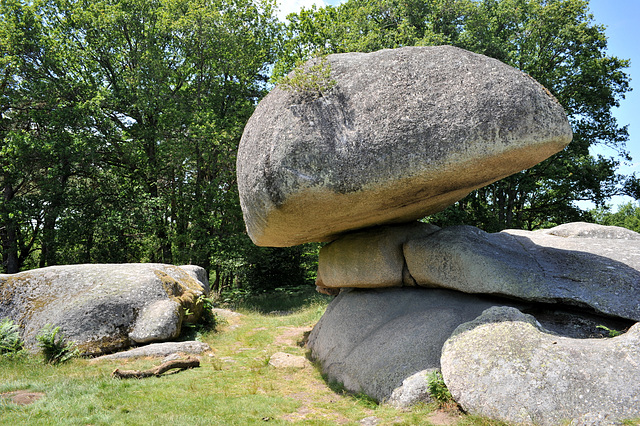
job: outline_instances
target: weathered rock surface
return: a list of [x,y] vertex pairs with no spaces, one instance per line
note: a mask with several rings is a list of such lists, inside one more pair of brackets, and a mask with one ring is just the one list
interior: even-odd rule
[[308,344],[313,358],[320,362],[323,371],[329,378],[341,382],[349,391],[362,392],[380,401],[388,399],[396,388],[402,385],[402,381],[417,372],[432,368],[439,368],[442,344],[459,324],[474,319],[493,303],[475,296],[443,290],[412,288],[391,288],[387,289],[358,289],[342,291],[331,303],[309,336]]
[[[589,231],[579,231],[582,225],[574,224],[570,235],[592,235],[589,239],[557,236],[554,232],[564,233],[568,227],[535,232],[512,230],[489,234],[471,226],[460,226],[445,228],[424,238],[409,240],[404,246],[404,255],[409,273],[418,285],[453,289],[467,293],[492,294],[530,301],[567,304],[594,310],[604,314],[640,322],[640,241],[627,235],[624,239],[610,239],[611,229],[601,229],[597,232],[592,231],[597,225],[588,225]],[[604,232],[608,236],[604,238],[596,237]]]
[[190,275],[202,284],[204,293],[209,295],[210,288],[207,271],[202,267],[195,265],[180,265],[179,267]]
[[[622,227],[614,226],[607,226],[596,224],[581,222],[573,222],[560,225],[553,228],[535,231],[538,233],[563,237],[582,238],[616,239],[625,240],[640,240],[640,234],[631,230]],[[582,244],[589,244],[587,241]]]
[[392,287],[413,284],[402,279],[406,269],[402,247],[407,240],[427,236],[439,230],[439,227],[425,223],[415,222],[410,224],[393,226],[385,226],[347,234],[322,247],[319,254],[317,286],[330,288],[353,287],[363,288]]
[[190,274],[179,267],[160,264],[87,264],[80,265],[55,266],[8,275],[0,275],[0,318],[9,317],[21,326],[23,338],[28,348],[35,348],[35,337],[47,323],[59,326],[68,339],[76,342],[80,350],[87,354],[96,355],[126,348],[137,342],[161,341],[178,337],[183,321],[196,321],[202,306],[196,302],[198,297],[206,293],[207,285],[193,277],[198,268],[190,268]]
[[443,346],[441,362],[443,378],[456,401],[468,412],[519,424],[559,425],[571,419],[574,424],[610,425],[625,419],[640,417],[640,324],[633,325],[629,331],[621,336],[609,339],[574,339],[552,335],[544,332],[534,318],[513,308],[497,307],[488,310],[474,321],[460,325]]
[[496,60],[449,46],[407,47],[370,53],[347,53],[327,56],[334,87],[322,96],[301,101],[299,95],[277,87],[262,100],[245,128],[238,152],[237,169],[240,199],[249,235],[258,246],[289,246],[312,241],[329,241],[342,232],[376,225],[411,221],[443,209],[475,189],[534,165],[565,147],[571,139],[572,133],[562,107],[542,86],[525,74]]
[[205,343],[197,341],[185,341],[181,342],[172,342],[154,343],[124,351],[98,357],[92,359],[92,363],[104,360],[123,359],[142,357],[167,357],[182,353],[187,354],[199,354],[211,350],[210,346]]
[[392,394],[386,402],[394,407],[404,409],[409,408],[418,403],[429,403],[434,401],[429,392],[428,387],[428,376],[435,371],[440,369],[433,368],[418,372],[402,381],[402,385],[393,390]]

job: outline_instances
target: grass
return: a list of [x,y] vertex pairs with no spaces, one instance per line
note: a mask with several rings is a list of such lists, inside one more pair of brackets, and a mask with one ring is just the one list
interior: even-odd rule
[[[160,363],[158,359],[146,359],[93,362],[87,359],[73,359],[64,364],[50,365],[43,363],[41,357],[25,355],[0,357],[0,394],[23,389],[46,394],[43,398],[29,405],[18,406],[0,397],[0,425],[28,424],[33,425],[220,425],[301,424],[315,425],[358,424],[364,418],[375,416],[381,425],[426,425],[436,406],[423,405],[408,411],[400,411],[385,405],[380,405],[361,395],[352,395],[337,387],[328,385],[317,368],[279,370],[268,366],[268,359],[275,352],[281,351],[304,356],[307,350],[296,344],[304,328],[312,327],[322,314],[328,300],[308,295],[300,300],[302,307],[292,306],[290,298],[285,308],[275,309],[272,299],[266,307],[254,300],[238,307],[244,316],[230,318],[227,324],[220,325],[217,332],[203,332],[200,338],[213,348],[211,355],[202,356],[201,367],[169,375],[138,380],[112,379],[109,374],[116,368],[144,370]],[[497,425],[501,423],[467,416],[459,416],[456,425]],[[287,315],[266,314],[262,311],[295,311]]]

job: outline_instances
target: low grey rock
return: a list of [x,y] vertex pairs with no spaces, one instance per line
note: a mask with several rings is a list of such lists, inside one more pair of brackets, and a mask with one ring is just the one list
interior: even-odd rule
[[563,237],[580,238],[616,239],[621,240],[640,240],[640,234],[631,230],[622,227],[614,226],[607,226],[596,224],[581,222],[573,222],[571,223],[563,224],[550,229],[539,230],[538,233]]
[[303,356],[298,356],[290,354],[283,352],[276,352],[271,356],[268,364],[275,368],[291,368],[302,369],[310,366],[311,365],[308,359]]
[[483,313],[479,318],[459,326],[443,346],[441,363],[443,378],[454,399],[469,413],[490,417],[511,423],[547,426],[564,424],[570,420],[574,424],[613,425],[625,419],[640,417],[640,324],[633,325],[626,334],[611,339],[575,339],[548,334],[542,329],[534,318],[509,307],[494,307]]
[[418,403],[429,403],[434,401],[430,394],[428,387],[429,385],[428,376],[439,369],[433,368],[418,372],[402,381],[402,385],[393,390],[392,394],[386,402],[394,407],[402,409],[406,409]]
[[[590,233],[591,238],[554,236],[555,228],[544,232],[512,230],[489,234],[471,226],[457,226],[443,229],[424,238],[409,240],[404,246],[404,255],[410,275],[420,286],[447,288],[469,293],[493,294],[530,301],[572,305],[619,318],[640,321],[640,300],[637,296],[640,292],[640,240],[633,238],[613,239],[609,230],[606,238],[600,238],[598,233]],[[564,233],[562,228],[556,232]]]
[[330,241],[343,232],[388,223],[408,222],[442,210],[475,189],[532,166],[564,148],[573,136],[563,108],[547,90],[527,75],[494,59],[449,46],[407,47],[370,53],[330,54],[327,59],[335,86],[321,96],[302,99],[299,94],[276,87],[259,104],[245,128],[238,151],[237,170],[240,200],[249,235],[258,246],[290,246],[313,241]]
[[355,287],[362,288],[393,287],[411,283],[404,282],[403,275],[405,264],[402,247],[408,239],[424,237],[435,232],[441,228],[434,225],[417,222],[411,224],[392,226],[384,226],[365,230],[344,235],[321,248],[319,253],[317,286],[328,288]]
[[135,343],[146,343],[156,341],[170,340],[178,337],[181,329],[182,317],[180,310],[182,307],[176,300],[164,299],[152,303],[144,307],[140,313],[132,330],[129,336]]
[[8,275],[0,275],[0,318],[9,317],[20,325],[23,340],[28,348],[35,350],[36,344],[35,337],[46,324],[58,325],[67,338],[75,342],[84,354],[97,355],[127,348],[136,342],[145,342],[174,338],[179,334],[182,322],[196,321],[201,311],[199,297],[206,294],[206,285],[179,267],[161,264],[86,264],[79,265],[55,266]]
[[[123,359],[142,357],[167,357],[182,353],[187,354],[199,354],[211,350],[210,346],[205,343],[197,341],[186,341],[182,342],[171,342],[155,343],[135,348],[125,351],[115,353],[94,358],[92,361],[96,362],[104,360]],[[164,361],[170,360],[166,358]]]
[[330,379],[340,382],[350,391],[362,392],[380,401],[386,401],[407,377],[425,369],[439,368],[442,345],[458,325],[477,317],[481,312],[495,304],[479,297],[451,291],[414,288],[391,288],[387,289],[345,289],[330,304],[325,313],[310,334],[308,342],[312,357],[320,363],[322,370]]

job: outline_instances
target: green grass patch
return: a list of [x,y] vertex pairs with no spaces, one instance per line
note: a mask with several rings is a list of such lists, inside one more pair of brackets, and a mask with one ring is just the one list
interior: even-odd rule
[[[435,404],[416,407],[409,411],[401,411],[375,401],[363,395],[352,394],[335,384],[329,385],[316,367],[302,369],[274,369],[267,364],[272,353],[283,351],[297,355],[307,355],[307,350],[297,344],[303,333],[317,322],[327,305],[329,299],[306,292],[287,300],[290,295],[279,293],[269,302],[265,296],[247,300],[239,307],[244,315],[217,322],[216,326],[198,330],[199,338],[212,347],[212,353],[201,355],[201,367],[173,374],[136,380],[113,379],[110,375],[115,368],[144,370],[160,364],[161,360],[151,358],[95,362],[88,359],[75,358],[57,365],[45,364],[40,356],[25,355],[21,352],[9,357],[0,357],[0,394],[20,390],[44,393],[44,397],[29,405],[20,406],[0,397],[0,425],[193,425],[256,425],[261,424],[358,425],[362,419],[375,416],[381,425],[427,425],[436,408]],[[455,425],[497,425],[501,423],[461,415]],[[285,315],[271,311],[292,311]]]

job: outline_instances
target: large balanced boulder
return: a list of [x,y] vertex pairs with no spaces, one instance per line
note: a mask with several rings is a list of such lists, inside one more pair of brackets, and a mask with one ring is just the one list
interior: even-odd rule
[[35,337],[46,324],[57,325],[68,339],[75,342],[83,353],[97,355],[123,349],[135,344],[175,339],[180,333],[183,322],[196,321],[201,309],[200,297],[208,293],[208,281],[202,268],[189,266],[184,269],[176,266],[160,264],[85,264],[79,265],[55,266],[8,275],[0,275],[0,318],[11,317],[21,328],[23,338],[28,348],[35,348]]
[[619,228],[577,223],[541,231],[511,230],[490,234],[470,226],[460,226],[445,228],[426,237],[408,240],[404,245],[404,255],[409,275],[421,286],[447,288],[469,293],[492,294],[530,301],[566,304],[597,311],[611,316],[640,322],[640,234]]
[[549,334],[529,315],[525,315],[513,308],[497,307],[488,310],[475,320],[459,326],[445,343],[442,352],[441,365],[443,378],[454,398],[468,413],[486,416],[515,424],[560,425],[572,420],[574,424],[604,425],[621,424],[621,420],[640,417],[640,324],[633,325],[626,334],[608,339],[575,339]]
[[370,53],[351,53],[328,55],[325,64],[318,62],[314,70],[307,65],[307,73],[330,71],[326,89],[311,96],[301,96],[300,91],[275,88],[260,103],[246,126],[239,148],[237,163],[238,186],[244,217],[250,237],[260,246],[290,246],[312,241],[329,241],[342,232],[381,224],[407,222],[444,209],[473,190],[534,165],[564,148],[571,140],[572,132],[562,107],[547,90],[527,75],[494,59],[449,46],[407,47]]

